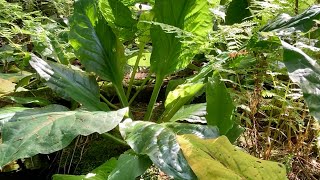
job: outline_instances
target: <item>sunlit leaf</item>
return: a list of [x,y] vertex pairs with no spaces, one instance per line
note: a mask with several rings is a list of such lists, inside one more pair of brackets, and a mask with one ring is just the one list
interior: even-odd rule
[[209,126],[203,125],[190,124],[174,123],[168,123],[158,124],[150,122],[140,121],[135,121],[127,120],[119,125],[120,131],[122,135],[126,141],[135,152],[139,154],[144,154],[148,155],[154,164],[167,174],[177,179],[195,179],[195,176],[188,164],[181,153],[180,148],[176,140],[176,134],[195,134],[200,137],[205,138],[213,138],[218,136],[218,132],[217,128]]
[[138,39],[140,43],[145,44],[149,42],[150,42],[151,38],[150,34],[150,30],[152,25],[144,22],[147,21],[153,21],[154,16],[154,12],[152,11],[145,11],[140,13],[139,21],[137,25],[138,31]]
[[287,14],[283,14],[279,15],[276,19],[272,21],[261,29],[260,31],[277,31],[279,32],[284,30],[292,32],[299,31],[305,32],[309,30],[314,26],[315,22],[314,20],[318,20],[320,17],[320,6],[316,5],[314,5],[302,13],[293,17]]
[[114,33],[123,41],[128,40],[134,37],[137,27],[136,28],[137,21],[133,19],[132,14],[129,8],[123,4],[121,0],[99,0],[99,7],[101,12],[108,24],[113,30]]
[[[151,53],[143,53],[138,65],[138,66],[149,67],[150,67],[150,59]],[[129,59],[128,58],[128,63],[130,66],[134,66],[136,62],[137,56],[135,56],[133,57]]]
[[[153,45],[153,49],[151,59],[151,70],[161,77],[174,72],[187,66],[193,57],[200,49],[200,45],[196,42],[182,43],[183,40],[177,36],[177,30],[173,30],[176,32],[169,33],[163,28],[168,28],[172,26],[182,31],[193,33],[197,40],[204,39],[212,28],[212,24],[211,17],[207,0],[183,0],[179,1],[169,0],[157,0],[154,9],[156,22],[151,29],[151,36]],[[165,26],[166,23],[169,26]]]
[[250,155],[235,147],[228,141],[227,137],[223,136],[219,137],[215,139],[201,139],[194,135],[183,135],[177,137],[177,139],[184,155],[199,180],[214,179],[262,179],[276,179],[278,180],[287,179],[285,166],[279,163],[269,161],[261,160],[255,157]]
[[16,84],[8,80],[7,80],[0,78],[0,85],[1,83],[0,90],[0,97],[4,95],[9,93],[14,92],[15,88],[15,86]]
[[206,85],[202,83],[186,83],[188,84],[183,84],[178,86],[175,90],[169,92],[165,102],[165,107],[166,109],[161,118],[161,121],[169,121],[180,108],[188,102],[190,102],[192,98],[196,96],[196,94]]
[[109,80],[117,85],[121,84],[123,76],[123,66],[125,62],[122,45],[103,16],[99,10],[98,6],[94,0],[79,0],[75,2],[74,9],[74,13],[70,21],[70,29],[69,40],[71,44],[75,50],[75,53],[85,67],[87,71],[94,72],[105,80]]

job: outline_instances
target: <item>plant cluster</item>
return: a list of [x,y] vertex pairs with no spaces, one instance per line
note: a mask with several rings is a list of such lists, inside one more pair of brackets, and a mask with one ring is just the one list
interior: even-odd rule
[[[296,15],[281,14],[275,18],[274,14],[286,11],[282,1],[259,1],[235,0],[230,2],[215,0],[152,0],[145,2],[134,0],[76,0],[72,8],[69,2],[56,1],[52,4],[35,0],[33,5],[9,3],[3,0],[2,4],[8,5],[17,12],[12,16],[4,9],[1,29],[1,48],[6,47],[25,56],[23,62],[28,62],[36,73],[31,73],[26,64],[20,68],[30,72],[13,74],[8,66],[23,64],[20,57],[10,60],[15,54],[5,48],[3,58],[3,74],[10,78],[1,78],[0,98],[26,106],[3,107],[0,112],[0,130],[1,134],[0,155],[0,166],[3,170],[17,160],[41,154],[49,154],[65,148],[76,139],[76,144],[85,136],[97,134],[112,141],[111,146],[118,144],[127,149],[118,158],[113,157],[86,175],[75,175],[55,174],[52,179],[135,179],[143,174],[153,164],[171,178],[180,179],[281,179],[301,177],[318,178],[317,171],[291,175],[298,166],[296,162],[317,162],[309,166],[316,168],[319,153],[314,150],[318,131],[314,119],[319,119],[320,68],[315,59],[318,55],[318,20],[320,16],[320,6],[313,6],[303,12],[296,6]],[[149,87],[153,90],[149,102],[142,115],[133,111],[137,96]],[[43,10],[58,4],[68,8],[64,11],[56,7],[56,20],[42,16],[51,14]],[[52,92],[52,96],[70,104],[62,104],[52,99],[46,99],[35,94],[34,90]],[[154,109],[158,99],[164,100],[163,109],[156,113]],[[136,80],[141,72],[139,67],[145,67],[147,74],[141,81]],[[159,98],[165,83],[166,87],[165,99]],[[236,143],[252,154],[248,154],[232,143]],[[279,147],[286,148],[287,153],[281,155]],[[237,7],[243,7],[244,12],[238,13]],[[71,14],[70,9],[74,9],[69,19],[64,19]],[[311,142],[308,147],[304,148],[306,142]],[[270,15],[270,8],[275,10]],[[25,97],[28,93],[34,96]]]

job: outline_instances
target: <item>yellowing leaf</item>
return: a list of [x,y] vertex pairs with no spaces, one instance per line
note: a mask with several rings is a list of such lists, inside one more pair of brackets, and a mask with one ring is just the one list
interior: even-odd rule
[[255,180],[266,179],[286,179],[286,172],[285,168],[282,164],[274,162],[269,161],[261,160],[250,155],[238,149],[231,144],[228,140],[226,136],[221,136],[215,139],[201,139],[194,135],[187,135],[177,136],[177,140],[187,161],[199,180],[204,179],[250,179]]
[[11,81],[0,78],[0,96],[7,94],[14,91],[15,89],[15,83],[12,83]]

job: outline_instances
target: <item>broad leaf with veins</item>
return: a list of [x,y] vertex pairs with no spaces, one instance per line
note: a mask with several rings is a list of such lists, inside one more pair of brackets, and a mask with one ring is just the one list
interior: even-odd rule
[[91,0],[77,0],[74,5],[74,13],[70,20],[70,28],[69,39],[70,43],[74,49],[77,56],[88,72],[94,72],[104,80],[108,80],[112,82],[119,96],[121,103],[125,108],[128,104],[122,84],[124,74],[123,71],[126,60],[124,54],[124,48],[120,40],[116,35],[108,22],[104,17],[98,6],[97,1]]
[[261,160],[242,151],[236,147],[235,147],[229,142],[227,137],[221,136],[215,139],[201,139],[196,136],[191,134],[179,136],[178,135],[177,139],[185,157],[190,165],[192,169],[199,179],[237,179],[241,180],[246,179],[272,179],[283,180],[287,179],[285,166],[279,163],[263,160]]
[[38,72],[41,77],[47,81],[47,85],[55,91],[61,94],[65,94],[75,100],[82,104],[89,110],[99,110],[104,111],[109,110],[108,106],[100,101],[100,96],[99,87],[96,81],[94,76],[88,74],[80,70],[73,69],[68,66],[48,61],[45,61],[38,57],[32,54],[32,58],[30,61],[31,66]]
[[4,125],[2,129],[2,143],[0,146],[0,168],[11,161],[22,158],[30,157],[39,153],[46,154],[57,151],[69,145],[74,138],[79,135],[83,135],[86,136],[95,132],[100,133],[104,133],[110,131],[118,125],[128,111],[128,107],[117,111],[106,112],[100,111],[95,111],[91,112],[85,111],[70,111],[58,112],[42,113],[25,116],[21,116],[16,118],[15,122],[9,122]]
[[140,121],[132,121],[128,119],[124,122],[119,124],[120,130],[122,135],[126,141],[135,152],[139,154],[144,154],[148,155],[155,165],[159,167],[163,171],[169,175],[177,179],[194,179],[196,178],[182,154],[178,143],[176,139],[176,134],[194,134],[202,138],[213,138],[218,137],[218,131],[216,127],[209,126],[203,125],[189,124],[177,123],[166,123],[158,124],[150,122]]

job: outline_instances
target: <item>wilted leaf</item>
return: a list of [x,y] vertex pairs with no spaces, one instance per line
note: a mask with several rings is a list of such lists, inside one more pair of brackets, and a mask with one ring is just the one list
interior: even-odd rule
[[7,80],[0,78],[0,85],[1,83],[0,90],[0,97],[4,95],[9,93],[14,92],[15,88],[15,86],[16,84],[8,80]]
[[108,132],[118,125],[128,111],[128,107],[117,111],[106,112],[100,111],[95,111],[91,112],[85,111],[75,111],[53,112],[41,114],[35,114],[27,116],[21,116],[11,122],[5,124],[2,129],[2,143],[0,146],[0,167],[16,159],[30,157],[39,153],[46,154],[57,151],[69,145],[74,138],[79,135],[83,135],[86,136],[95,132],[102,133]]
[[180,145],[184,155],[191,167],[194,172],[197,176],[199,180],[214,179],[250,179],[254,180],[259,179],[275,179],[279,180],[283,179],[287,179],[285,166],[279,163],[269,161],[261,160],[250,155],[238,149],[231,144],[225,136],[222,136],[215,139],[201,139],[194,135],[186,135],[178,136],[177,139]]

